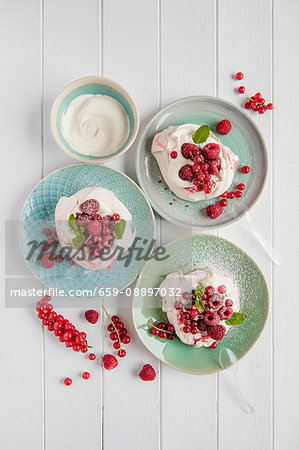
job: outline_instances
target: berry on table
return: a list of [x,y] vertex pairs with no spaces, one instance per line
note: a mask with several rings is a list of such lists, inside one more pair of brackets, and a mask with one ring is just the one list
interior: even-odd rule
[[219,203],[222,207],[226,207],[228,203],[226,199],[221,199]]
[[82,378],[85,380],[88,380],[90,377],[90,373],[89,372],[85,372],[82,374]]
[[43,231],[43,234],[46,236],[51,236],[52,232],[51,229],[47,228],[46,227]]
[[172,151],[170,154],[170,155],[172,159],[176,159],[178,155],[176,151]]
[[55,263],[55,257],[53,253],[51,252],[44,252],[41,258],[41,265],[45,268],[49,269],[53,267]]
[[226,135],[230,132],[232,127],[230,121],[226,119],[225,119],[221,121],[216,125],[216,130],[218,134],[225,135]]
[[98,321],[99,315],[99,313],[97,311],[93,310],[89,310],[85,312],[85,317],[88,322],[94,324]]
[[247,174],[251,171],[250,170],[249,166],[244,166],[241,168],[241,172],[245,174]]
[[104,368],[107,370],[111,370],[115,368],[118,364],[118,362],[115,356],[110,354],[105,354],[102,359]]
[[242,183],[241,183],[237,185],[238,190],[242,191],[243,190],[245,189],[245,185]]
[[239,80],[243,79],[244,75],[242,72],[238,72],[235,74],[235,78],[238,80]]
[[239,86],[238,91],[239,93],[244,94],[245,92],[245,87],[243,86]]
[[242,196],[242,192],[240,191],[235,191],[234,195],[235,195],[236,198],[241,198]]
[[227,197],[230,199],[233,199],[234,197],[234,192],[229,192]]
[[224,206],[215,204],[216,205],[210,205],[206,208],[206,212],[210,219],[215,219],[219,217],[222,213],[223,211],[223,207]]
[[220,195],[220,197],[225,198],[228,196],[228,192],[225,191],[224,193]]
[[70,386],[72,383],[72,379],[68,378],[66,378],[64,379],[64,383],[66,386]]
[[139,373],[139,378],[144,381],[154,381],[156,377],[156,373],[154,369],[150,364],[145,364],[142,369]]

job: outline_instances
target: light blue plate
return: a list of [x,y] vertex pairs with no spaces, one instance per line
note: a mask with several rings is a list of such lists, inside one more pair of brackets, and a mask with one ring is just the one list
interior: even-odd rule
[[[51,173],[40,182],[30,195],[25,204],[21,215],[20,230],[20,236],[21,246],[26,259],[29,249],[28,243],[34,240],[40,241],[44,240],[43,229],[48,226],[55,230],[55,210],[58,200],[63,196],[71,196],[81,189],[91,186],[103,187],[112,191],[121,202],[125,205],[132,215],[132,225],[136,230],[136,236],[147,240],[149,245],[154,236],[154,219],[152,209],[139,187],[129,178],[123,174],[113,169],[99,165],[80,164],[66,167]],[[125,261],[117,261],[111,269],[94,271],[85,269],[77,265],[71,266],[68,261],[55,265],[50,270],[42,267],[38,258],[39,252],[35,252],[32,259],[28,262],[31,269],[36,276],[49,287],[63,289],[67,293],[71,290],[90,290],[74,296],[79,297],[99,297],[97,289],[115,288],[121,290],[132,282],[140,272],[145,262],[144,260],[138,261],[133,257],[131,263],[125,268]],[[148,246],[144,245],[144,252]]]
[[[136,167],[138,179],[141,186],[155,210],[167,220],[176,224],[203,229],[219,228],[233,222],[242,216],[258,199],[264,186],[267,172],[267,154],[263,137],[254,122],[241,109],[226,101],[215,97],[201,96],[194,96],[179,100],[167,106],[155,115],[143,132],[139,144],[136,160]],[[157,163],[151,152],[151,145],[155,134],[172,125],[181,125],[185,123],[208,124],[212,130],[219,138],[223,144],[228,146],[239,158],[239,166],[248,165],[251,170],[249,174],[243,174],[237,169],[230,190],[237,190],[236,185],[243,182],[246,187],[242,198],[229,200],[228,206],[224,210],[221,216],[214,220],[209,219],[206,213],[206,206],[219,202],[219,198],[197,202],[188,202],[177,197],[171,192],[163,180]],[[217,123],[224,119],[229,119],[232,125],[232,131],[226,136],[217,135],[215,129]]]

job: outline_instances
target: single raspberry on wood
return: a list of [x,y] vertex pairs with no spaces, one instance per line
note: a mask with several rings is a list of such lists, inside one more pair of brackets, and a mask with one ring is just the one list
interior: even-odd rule
[[223,210],[223,206],[216,204],[214,205],[209,205],[206,210],[207,214],[208,215],[210,219],[215,219],[219,217],[222,214]]
[[205,158],[209,160],[214,160],[218,158],[220,151],[220,147],[218,144],[214,143],[207,143],[202,150],[202,152]]
[[83,203],[80,206],[81,211],[86,214],[93,216],[94,215],[98,212],[99,207],[99,203],[97,200],[93,199],[88,199],[90,200],[87,200]]
[[102,361],[103,361],[103,365],[106,370],[111,370],[115,368],[118,364],[118,362],[114,355],[109,354],[105,354],[107,355],[104,355]]
[[156,376],[156,373],[154,369],[150,364],[146,364],[142,369],[139,374],[140,379],[144,381],[151,381],[155,380]]
[[226,331],[225,327],[221,325],[215,325],[217,326],[212,326],[208,328],[207,333],[211,338],[217,341],[222,340],[225,335]]
[[85,317],[87,321],[93,324],[94,324],[98,321],[99,313],[97,311],[93,310],[89,310],[85,312]]
[[230,121],[225,119],[221,121],[216,125],[216,130],[218,134],[225,135],[226,135],[230,132],[232,127]]

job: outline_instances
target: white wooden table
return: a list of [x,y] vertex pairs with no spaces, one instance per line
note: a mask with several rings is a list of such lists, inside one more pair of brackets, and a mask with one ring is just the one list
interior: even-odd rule
[[[49,123],[50,107],[57,93],[68,83],[85,75],[98,74],[111,78],[124,86],[136,101],[141,120],[140,131],[159,108],[181,97],[197,94],[216,95],[240,105],[242,96],[235,93],[232,74],[240,70],[245,73],[244,84],[250,94],[260,90],[277,109],[262,116],[252,114],[267,143],[270,166],[266,187],[251,216],[262,234],[278,251],[285,261],[281,267],[275,267],[255,238],[240,228],[240,222],[222,229],[218,234],[241,246],[258,264],[266,276],[271,296],[270,314],[263,335],[256,345],[240,363],[239,371],[257,410],[252,416],[243,412],[227,374],[199,377],[180,373],[160,363],[147,351],[134,332],[130,308],[115,307],[127,324],[133,341],[128,348],[128,355],[116,371],[104,372],[99,363],[91,363],[84,357],[68,350],[43,329],[30,308],[4,308],[4,280],[0,320],[1,340],[1,399],[0,450],[70,450],[93,449],[158,450],[202,449],[239,450],[259,449],[296,450],[299,445],[298,408],[298,329],[295,315],[298,311],[298,195],[299,152],[297,147],[298,113],[299,43],[298,35],[299,3],[295,0],[39,0],[16,1],[1,0],[0,25],[2,188],[7,195],[1,197],[2,219],[17,219],[26,197],[35,184],[49,172],[74,162],[59,149],[52,138]],[[100,326],[87,325],[74,301],[74,307],[62,311],[87,332],[98,356],[112,348]],[[191,232],[157,219],[160,241],[165,243]],[[111,164],[135,179],[135,144],[129,152]],[[142,383],[136,375],[143,363],[151,363],[157,370],[157,380],[152,383]],[[88,382],[79,379],[79,373],[85,370],[93,372]],[[70,375],[74,384],[67,389],[60,380]],[[2,279],[5,271],[3,256]]]

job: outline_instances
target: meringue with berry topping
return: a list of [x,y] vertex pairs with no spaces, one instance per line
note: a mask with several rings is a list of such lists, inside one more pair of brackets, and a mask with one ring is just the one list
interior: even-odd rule
[[55,219],[57,235],[62,247],[73,249],[72,254],[72,258],[77,264],[87,269],[100,270],[111,268],[117,259],[117,255],[114,251],[116,247],[127,250],[133,242],[135,236],[135,232],[132,228],[132,216],[126,207],[116,197],[110,190],[100,187],[87,187],[77,192],[73,195],[69,197],[61,197],[57,204],[55,211]]
[[[162,298],[162,309],[167,315],[169,321],[173,326],[178,337],[184,344],[192,345],[198,348],[203,347],[217,348],[217,341],[221,341],[229,329],[231,325],[236,325],[243,322],[245,315],[239,312],[239,294],[236,284],[231,278],[216,272],[209,268],[205,269],[197,269],[189,273],[178,272],[170,273],[163,281],[160,286],[160,294]],[[176,292],[175,296],[169,294],[174,292]]]
[[199,124],[185,124],[178,126],[171,126],[156,134],[153,140],[151,151],[157,161],[163,178],[170,189],[177,197],[188,201],[195,202],[210,198],[214,198],[220,195],[229,188],[233,180],[234,175],[239,159],[229,148],[221,143],[214,134],[210,131],[208,126],[204,125],[208,130],[206,139],[198,144],[193,142],[194,134],[199,128]]

